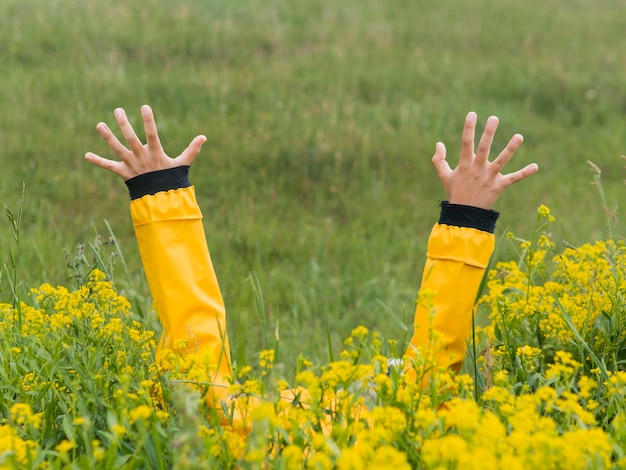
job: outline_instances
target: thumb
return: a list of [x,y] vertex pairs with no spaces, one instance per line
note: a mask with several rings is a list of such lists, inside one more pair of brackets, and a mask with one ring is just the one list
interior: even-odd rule
[[438,174],[439,178],[443,181],[452,171],[446,159],[446,150],[445,145],[441,142],[437,142],[435,152],[432,158],[432,162]]
[[176,160],[182,165],[191,165],[199,153],[203,145],[207,140],[206,136],[200,135],[194,138],[187,147]]

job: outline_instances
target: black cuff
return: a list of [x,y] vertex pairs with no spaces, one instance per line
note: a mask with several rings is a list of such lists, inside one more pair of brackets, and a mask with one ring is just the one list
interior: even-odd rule
[[452,204],[446,201],[442,201],[439,223],[447,225],[472,228],[491,233],[494,233],[496,222],[499,216],[498,211],[484,209],[466,205]]
[[125,181],[130,194],[131,200],[137,199],[147,195],[155,194],[158,192],[167,191],[175,189],[184,188],[191,186],[188,178],[189,166],[180,166],[174,168],[149,172],[136,176]]

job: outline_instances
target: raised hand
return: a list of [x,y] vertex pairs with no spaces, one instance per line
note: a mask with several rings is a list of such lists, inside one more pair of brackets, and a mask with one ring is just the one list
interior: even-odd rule
[[450,203],[472,206],[489,210],[505,189],[535,173],[538,169],[537,164],[533,163],[526,166],[520,170],[504,175],[500,173],[523,142],[523,137],[519,134],[515,134],[506,146],[492,162],[489,161],[490,150],[498,124],[498,118],[494,116],[489,117],[475,153],[474,152],[474,141],[477,117],[476,113],[470,112],[466,117],[462,138],[462,143],[459,164],[453,171],[446,160],[446,149],[443,143],[438,142],[432,161],[446,192]]
[[123,145],[116,137],[108,126],[103,122],[98,123],[96,128],[113,152],[119,157],[120,161],[104,158],[91,152],[85,153],[85,158],[88,162],[117,174],[126,180],[145,173],[182,166],[190,165],[199,153],[202,146],[207,140],[203,135],[196,136],[179,156],[174,158],[169,157],[164,151],[159,138],[152,109],[147,105],[141,106],[141,111],[147,143],[143,144],[137,136],[126,115],[124,109],[120,108],[115,109],[114,116],[129,148]]

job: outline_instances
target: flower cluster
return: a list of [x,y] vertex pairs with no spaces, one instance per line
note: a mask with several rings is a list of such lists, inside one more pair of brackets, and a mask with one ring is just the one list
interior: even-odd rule
[[476,340],[486,353],[478,360],[487,389],[482,397],[489,401],[502,385],[508,397],[505,407],[510,407],[529,397],[541,398],[539,409],[544,416],[549,417],[563,436],[573,429],[601,429],[611,434],[610,445],[618,444],[617,460],[624,458],[624,441],[620,430],[625,409],[623,385],[626,353],[626,247],[622,241],[598,241],[577,247],[567,244],[560,251],[542,230],[554,220],[546,206],[539,208],[537,227],[530,242],[508,235],[519,243],[520,255],[518,262],[499,262],[488,274],[487,291],[480,300],[481,306],[489,311],[490,325],[478,330]]

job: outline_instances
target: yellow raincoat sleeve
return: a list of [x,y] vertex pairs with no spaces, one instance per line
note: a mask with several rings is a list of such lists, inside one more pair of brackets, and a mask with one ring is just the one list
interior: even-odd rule
[[216,361],[216,375],[213,382],[223,385],[227,384],[232,374],[224,304],[207,245],[200,211],[192,185],[146,195],[133,199],[130,207],[132,219],[142,261],[156,310],[163,327],[163,333],[158,349],[171,348],[179,339],[187,342],[187,350],[192,353],[199,352],[207,347],[212,348]]
[[[415,380],[417,374],[415,368],[410,366],[411,360],[433,357],[437,367],[449,368],[458,372],[466,355],[467,342],[471,334],[471,324],[477,292],[495,245],[494,235],[488,231],[470,227],[438,223],[433,228],[428,241],[427,257],[417,301],[414,323],[414,331],[406,355],[409,359],[407,366],[407,378]],[[494,225],[498,212],[489,211]]]

